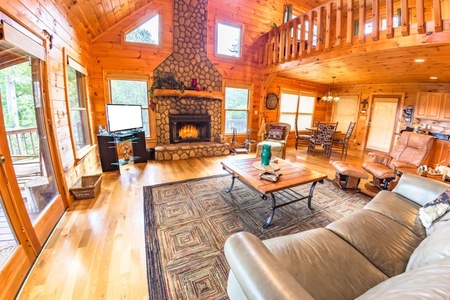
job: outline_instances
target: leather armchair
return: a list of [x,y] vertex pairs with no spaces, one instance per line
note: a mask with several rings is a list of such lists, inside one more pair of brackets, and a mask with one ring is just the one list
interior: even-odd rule
[[389,154],[378,152],[370,152],[369,155],[372,156],[372,162],[366,162],[362,164],[363,169],[373,176],[373,184],[381,189],[388,190],[394,187],[389,185],[396,177],[396,170],[399,168],[410,168],[414,170],[427,161],[434,141],[434,137],[427,135],[408,132],[403,132],[397,142],[397,143]]

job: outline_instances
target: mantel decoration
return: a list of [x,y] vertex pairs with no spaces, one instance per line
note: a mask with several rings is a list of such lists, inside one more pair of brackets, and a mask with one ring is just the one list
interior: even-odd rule
[[334,81],[336,77],[334,76],[331,78],[333,79],[332,86],[329,90],[327,94],[326,94],[320,99],[323,101],[331,102],[332,101],[339,101],[340,99],[340,98],[337,94],[333,94],[332,89],[333,86],[334,88]]
[[154,77],[154,80],[152,85],[149,91],[150,104],[149,105],[150,108],[153,109],[157,106],[153,99],[154,90],[157,89],[171,89],[180,91],[182,94],[185,90],[185,86],[183,82],[177,79],[177,78],[174,72],[159,72],[157,71]]

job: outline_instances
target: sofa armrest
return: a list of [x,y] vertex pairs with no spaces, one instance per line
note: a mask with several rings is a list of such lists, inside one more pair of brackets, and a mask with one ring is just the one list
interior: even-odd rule
[[282,265],[261,241],[253,234],[246,232],[239,232],[229,237],[226,242],[224,247],[225,255],[237,282],[248,299],[304,299],[308,300],[313,298],[294,278]]
[[393,192],[402,196],[422,206],[431,201],[448,189],[450,188],[450,185],[446,184],[446,183],[431,179],[421,176],[413,174],[404,173],[401,177],[398,184],[392,191]]
[[369,152],[368,155],[372,157],[372,161],[376,163],[379,163],[388,166],[392,158],[390,155],[384,153],[378,152]]

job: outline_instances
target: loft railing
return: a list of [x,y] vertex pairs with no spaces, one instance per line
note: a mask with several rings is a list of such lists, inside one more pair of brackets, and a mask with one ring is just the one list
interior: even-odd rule
[[13,160],[19,159],[30,158],[39,156],[39,147],[37,127],[28,127],[30,128],[14,129],[7,129],[6,131],[8,144]]
[[[440,0],[418,0],[414,1],[402,0],[372,0],[369,6],[364,0],[349,0],[345,2],[341,0],[334,0],[310,11],[278,27],[274,28],[263,36],[263,57],[262,62],[264,66],[268,67],[295,60],[314,54],[356,44],[363,44],[382,39],[391,39],[395,37],[444,31],[444,23]],[[446,8],[444,15],[448,14]]]

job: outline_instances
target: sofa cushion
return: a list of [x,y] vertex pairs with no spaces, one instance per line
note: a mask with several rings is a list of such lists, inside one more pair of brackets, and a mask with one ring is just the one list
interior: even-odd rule
[[336,221],[330,224],[326,227],[345,240],[356,249],[385,274],[390,277],[400,274],[404,272],[409,258],[422,239],[404,226],[389,218],[377,212],[367,209],[363,209],[344,218]]
[[392,169],[385,165],[374,162],[364,162],[362,166],[364,170],[365,170],[370,173],[377,178],[384,179],[389,178],[393,178],[395,177],[395,173]]
[[[392,192],[396,193],[422,206],[434,199],[438,196],[443,192],[449,188],[449,186],[443,182],[431,179],[417,175],[404,173],[401,177],[399,182]],[[420,184],[416,183],[420,182]]]
[[426,236],[426,232],[418,216],[418,212],[421,206],[413,202],[398,194],[383,190],[379,192],[364,208],[375,211],[391,219],[404,226],[413,232],[423,240]]
[[338,237],[330,231],[323,228],[319,228],[285,236],[270,239],[263,242],[280,262],[288,271],[307,291],[315,299],[330,299],[330,295],[333,295],[333,299],[353,299],[379,283],[388,278],[350,245]]
[[429,264],[441,259],[445,257],[450,257],[450,222],[445,222],[445,224],[434,232],[434,233],[422,241],[419,245],[414,251],[409,260],[406,269],[406,271],[415,269]]
[[425,228],[429,228],[435,220],[439,218],[445,214],[450,208],[450,189],[447,189],[435,199],[429,202],[419,209],[419,216]]
[[449,299],[450,291],[450,258],[445,258],[434,263],[402,274],[386,280],[357,298],[359,300],[365,300],[372,299],[377,300],[381,299],[386,300],[411,299],[424,300]]

